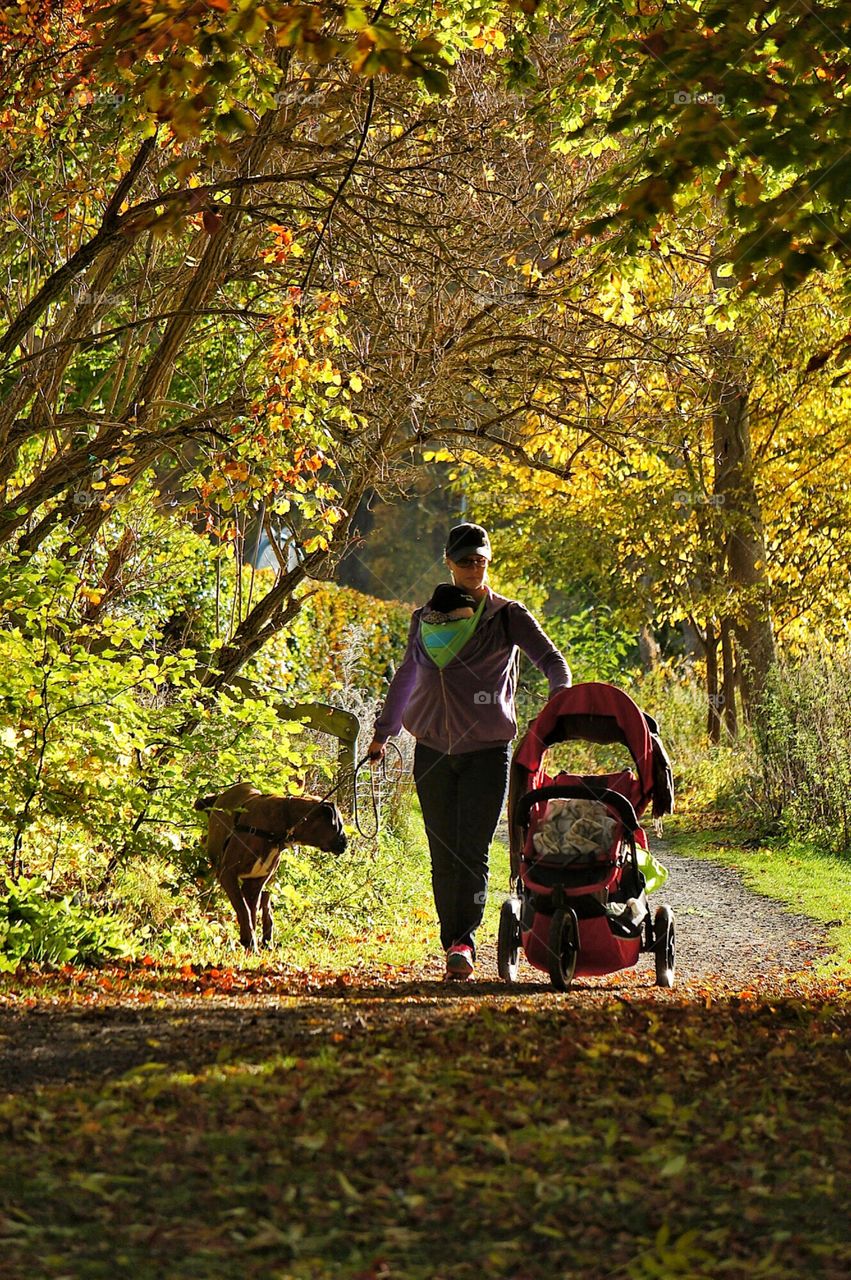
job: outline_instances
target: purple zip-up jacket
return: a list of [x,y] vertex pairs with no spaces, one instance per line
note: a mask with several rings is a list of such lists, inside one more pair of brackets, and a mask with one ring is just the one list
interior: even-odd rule
[[385,703],[376,720],[373,737],[381,743],[399,732],[402,725],[422,744],[444,754],[457,754],[496,746],[513,740],[517,730],[514,708],[515,680],[515,652],[518,647],[548,679],[550,695],[571,684],[571,673],[563,657],[523,604],[489,592],[478,627],[459,655],[441,669],[431,660],[420,638],[421,607],[413,613],[405,655],[390,685]]

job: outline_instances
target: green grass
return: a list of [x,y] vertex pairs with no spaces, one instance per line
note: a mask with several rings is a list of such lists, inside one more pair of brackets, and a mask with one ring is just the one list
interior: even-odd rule
[[851,970],[851,857],[834,854],[807,842],[765,838],[744,846],[742,832],[728,826],[697,830],[689,828],[687,817],[666,823],[665,839],[677,854],[719,862],[740,870],[747,887],[760,894],[780,901],[795,911],[830,925],[829,941],[835,955],[815,971],[821,975],[847,976]]
[[[130,925],[140,929],[142,920],[149,922],[150,934],[142,944],[158,961],[189,960],[196,964],[253,967],[276,961],[321,972],[344,972],[365,966],[406,968],[440,953],[438,925],[432,897],[429,852],[419,807],[415,797],[395,815],[394,830],[384,830],[377,844],[357,839],[342,858],[329,862],[327,856],[307,852],[299,857],[311,863],[302,876],[293,862],[290,876],[283,862],[273,892],[275,944],[271,951],[248,957],[239,945],[232,910],[221,892],[213,888],[202,896],[192,893],[178,900],[155,886],[155,877],[139,887],[139,873],[129,884],[139,908]],[[496,840],[491,851],[491,887],[479,942],[495,942],[500,907],[509,887],[509,855],[507,846]]]

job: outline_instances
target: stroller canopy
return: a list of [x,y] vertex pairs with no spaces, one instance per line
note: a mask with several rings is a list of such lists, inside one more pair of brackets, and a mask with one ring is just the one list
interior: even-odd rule
[[652,799],[654,817],[673,812],[673,789],[670,763],[661,742],[655,720],[644,714],[630,696],[614,686],[599,682],[588,682],[563,690],[554,695],[533,722],[515,752],[512,768],[512,790],[517,797],[532,786],[537,788],[554,781],[541,770],[542,760],[547,749],[560,741],[579,740],[602,744],[622,743],[628,749],[635,763],[637,776],[627,795],[639,815]]

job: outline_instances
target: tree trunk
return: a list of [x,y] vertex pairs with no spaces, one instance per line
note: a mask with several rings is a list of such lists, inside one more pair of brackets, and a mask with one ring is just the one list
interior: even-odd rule
[[652,627],[649,623],[643,623],[640,629],[638,639],[639,653],[642,669],[648,673],[655,671],[659,666],[661,658],[661,650]]
[[689,664],[693,664],[698,659],[702,657],[704,652],[703,640],[697,627],[691,619],[684,619],[680,624],[680,628],[685,656]]
[[706,625],[705,634],[706,679],[707,691],[707,731],[710,741],[714,744],[719,744],[721,737],[721,719],[718,674],[718,634],[711,619]]
[[736,669],[732,627],[729,619],[724,618],[721,623],[722,684],[721,691],[724,724],[730,738],[735,739],[738,735],[738,712],[736,702]]
[[[726,578],[736,605],[732,621],[740,655],[742,701],[751,715],[757,712],[764,695],[769,673],[775,661],[775,647],[770,611],[770,589],[768,579],[762,517],[755,485],[749,419],[749,385],[736,334],[709,331],[713,354],[712,393],[713,412],[714,498],[722,519]],[[712,266],[713,284],[718,288],[716,268]]]

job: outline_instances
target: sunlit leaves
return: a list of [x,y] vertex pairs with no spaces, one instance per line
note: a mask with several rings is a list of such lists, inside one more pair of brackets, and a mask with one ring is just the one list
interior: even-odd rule
[[281,52],[294,53],[307,64],[321,65],[339,59],[349,62],[355,74],[368,77],[383,73],[419,80],[432,92],[445,93],[447,84],[441,41],[434,36],[410,33],[404,20],[397,28],[391,19],[370,25],[362,8],[320,3],[291,4],[248,2],[233,4],[161,0],[154,4],[133,0],[110,5],[93,5],[88,17],[92,46],[87,67],[112,68],[129,95],[140,102],[181,139],[200,134],[220,142],[254,129],[256,118],[250,113],[273,102],[280,81]]
[[[662,11],[610,5],[604,0],[582,6],[578,20],[588,23],[579,39],[584,62],[593,73],[580,75],[580,93],[585,103],[584,125],[576,130],[576,94],[564,108],[573,129],[574,144],[593,148],[600,126],[623,145],[620,161],[595,187],[601,217],[585,223],[590,235],[620,228],[630,243],[639,243],[660,216],[672,211],[675,197],[703,179],[723,197],[732,233],[729,254],[737,280],[745,287],[795,289],[806,277],[848,257],[847,177],[848,41],[851,8],[842,0],[822,6],[818,13],[806,7],[785,12],[761,2],[718,6],[714,1]],[[597,89],[597,77],[608,88],[605,96]]]

